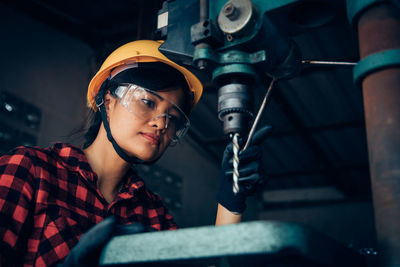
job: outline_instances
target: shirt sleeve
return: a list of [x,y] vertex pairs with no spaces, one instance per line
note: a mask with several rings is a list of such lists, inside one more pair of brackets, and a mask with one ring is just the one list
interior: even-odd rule
[[24,228],[27,223],[27,218],[29,214],[29,207],[34,194],[33,177],[34,169],[31,158],[27,149],[22,147],[16,149],[1,157],[0,158],[0,250],[4,256],[8,252],[14,253],[17,252],[20,246],[25,245],[20,242],[23,235]]
[[172,215],[168,213],[168,211],[164,206],[165,212],[165,223],[163,228],[167,230],[174,230],[178,229],[178,227]]

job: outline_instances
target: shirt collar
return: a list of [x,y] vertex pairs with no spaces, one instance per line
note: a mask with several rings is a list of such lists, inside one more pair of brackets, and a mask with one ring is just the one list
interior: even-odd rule
[[[86,156],[83,150],[71,144],[63,143],[55,143],[51,149],[54,154],[59,158],[61,164],[68,170],[73,172],[77,172],[86,179],[97,187],[97,176],[94,172],[89,164]],[[131,194],[136,191],[144,187],[144,182],[132,168],[128,170],[128,171],[125,177],[124,185],[121,191]]]
[[71,171],[78,172],[93,172],[83,151],[79,148],[73,145],[64,143],[55,143],[51,149],[55,156],[59,158],[61,164],[67,169]]

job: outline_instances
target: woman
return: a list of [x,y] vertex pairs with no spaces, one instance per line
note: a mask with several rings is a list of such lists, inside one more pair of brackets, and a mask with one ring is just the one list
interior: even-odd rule
[[[188,115],[199,100],[203,89],[201,83],[191,72],[171,61],[158,51],[159,42],[142,40],[129,43],[115,50],[105,61],[90,83],[88,91],[88,102],[95,113],[93,122],[86,136],[87,140],[82,149],[62,142],[47,149],[19,147],[0,158],[0,235],[1,239],[0,256],[4,265],[52,266],[64,261],[64,266],[89,266],[98,260],[98,251],[115,231],[115,225],[137,223],[156,230],[172,230],[178,228],[159,197],[147,189],[143,181],[131,168],[132,164],[152,163],[162,156],[167,147],[183,137],[189,126]],[[224,159],[220,191],[218,196],[219,206],[216,224],[239,222],[245,206],[244,201],[250,187],[242,188],[238,194],[232,194],[231,170],[232,149],[228,147]],[[251,166],[244,169],[243,176],[251,176],[251,181],[259,181],[258,166],[254,167],[254,159],[260,159],[260,149],[256,146],[251,146],[248,153],[242,155],[243,166]],[[257,140],[263,138],[266,134],[258,134]]]

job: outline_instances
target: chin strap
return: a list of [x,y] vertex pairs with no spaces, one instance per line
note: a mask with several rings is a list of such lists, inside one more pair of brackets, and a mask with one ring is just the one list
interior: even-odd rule
[[143,163],[143,161],[135,157],[132,157],[126,154],[114,139],[111,133],[110,127],[108,122],[105,105],[104,104],[104,98],[106,90],[105,90],[108,86],[109,80],[106,80],[102,85],[95,99],[96,105],[101,113],[101,119],[103,123],[104,127],[106,131],[108,140],[112,143],[114,149],[119,156],[124,160],[130,164],[139,163]]

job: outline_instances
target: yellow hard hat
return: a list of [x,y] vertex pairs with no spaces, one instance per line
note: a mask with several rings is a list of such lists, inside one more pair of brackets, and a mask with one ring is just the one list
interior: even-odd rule
[[193,93],[194,97],[191,106],[191,110],[196,106],[202,94],[203,86],[199,79],[190,71],[170,60],[158,50],[163,41],[143,40],[138,40],[126,44],[118,48],[108,56],[100,68],[100,69],[92,79],[89,85],[87,96],[88,104],[95,110],[97,110],[95,99],[99,91],[101,86],[106,79],[109,78],[113,69],[120,66],[143,62],[161,62],[167,64],[182,73],[186,80],[189,88]]

